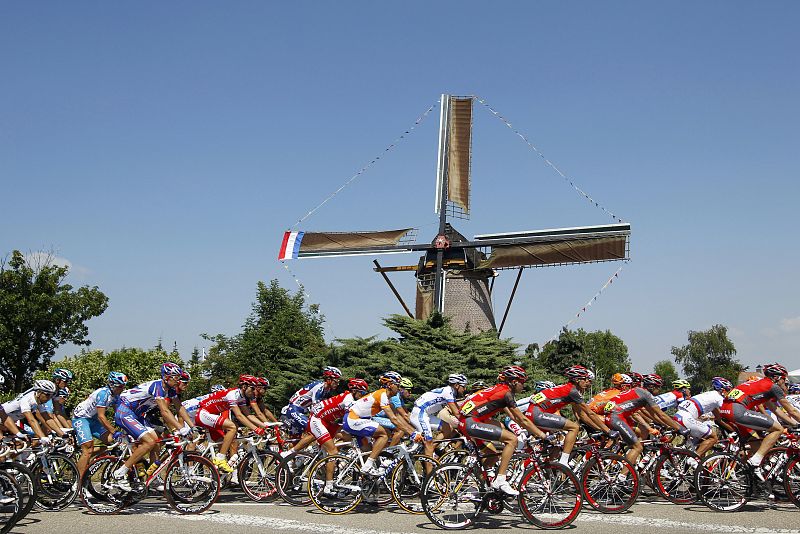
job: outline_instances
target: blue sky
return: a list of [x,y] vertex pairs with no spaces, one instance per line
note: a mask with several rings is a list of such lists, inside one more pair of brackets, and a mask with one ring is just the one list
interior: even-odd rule
[[[632,261],[574,327],[611,330],[626,341],[636,368],[648,369],[686,339],[687,331],[726,324],[744,363],[780,360],[792,367],[800,367],[797,223],[800,125],[800,6],[792,2],[449,2],[225,3],[192,1],[115,6],[104,2],[3,3],[0,7],[0,172],[5,200],[0,215],[0,253],[54,249],[72,268],[71,282],[98,286],[111,298],[108,312],[89,323],[94,347],[153,346],[159,337],[185,354],[203,345],[200,332],[236,334],[249,312],[257,281],[275,279],[294,289],[294,282],[276,260],[282,232],[381,152],[443,93],[479,95],[501,112],[582,188],[633,226]],[[568,186],[496,118],[477,105],[474,124],[472,221],[455,225],[465,235],[613,222]],[[420,227],[425,240],[435,235],[433,203],[438,115],[436,110],[405,140],[300,227],[308,231]],[[327,337],[388,335],[379,318],[401,310],[368,258],[295,261],[291,267],[325,315]],[[595,293],[619,266],[605,264],[525,271],[504,334],[523,344],[549,340]],[[503,309],[514,280],[509,271],[496,282],[496,308]],[[393,280],[408,301],[413,301],[413,277],[394,274]],[[385,265],[416,263],[415,255],[381,258]]]

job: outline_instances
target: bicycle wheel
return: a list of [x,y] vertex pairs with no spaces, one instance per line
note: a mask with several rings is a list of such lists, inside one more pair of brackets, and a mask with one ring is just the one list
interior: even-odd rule
[[528,469],[523,475],[519,485],[519,504],[523,517],[529,522],[543,529],[560,529],[569,526],[577,517],[581,510],[583,501],[579,483],[577,478],[569,468],[559,463],[549,463],[541,465],[535,465]]
[[218,471],[211,461],[201,456],[194,454],[183,454],[174,460],[166,469],[164,475],[165,481],[164,495],[169,504],[178,512],[184,514],[196,514],[204,512],[213,505],[219,495],[220,487],[220,480]]
[[20,518],[21,505],[23,497],[22,491],[13,474],[0,470],[0,533],[4,534],[13,528]]
[[250,499],[257,502],[262,502],[274,499],[279,495],[276,484],[276,470],[280,462],[280,455],[269,450],[262,450],[254,454],[249,452],[241,462],[238,468],[238,477],[241,488]]
[[790,458],[786,466],[783,476],[784,491],[789,499],[795,506],[800,507],[800,457],[796,456]]
[[47,468],[41,460],[32,467],[31,472],[34,482],[37,486],[37,496],[35,502],[36,507],[46,511],[56,511],[61,510],[72,504],[77,497],[79,489],[79,476],[77,466],[70,457],[57,453],[47,455]]
[[485,491],[483,481],[473,466],[457,463],[438,465],[424,481],[421,496],[421,504],[426,515],[435,525],[445,529],[460,529],[472,527],[485,506]]
[[785,491],[785,484],[784,477],[789,460],[789,449],[786,447],[772,447],[764,456],[761,465],[762,470],[771,481],[771,492],[773,497],[776,502],[789,502],[790,498]]
[[79,494],[82,502],[90,511],[96,514],[115,514],[124,508],[127,504],[127,494],[115,486],[112,479],[114,470],[122,463],[121,459],[115,456],[99,456],[90,462],[82,479]]
[[10,461],[0,463],[0,469],[14,475],[16,481],[20,489],[21,499],[20,508],[15,521],[18,521],[26,516],[34,506],[37,493],[32,474],[29,468],[22,463]]
[[391,495],[400,508],[407,512],[414,514],[420,514],[424,513],[421,502],[420,493],[425,478],[429,472],[439,464],[433,457],[422,455],[416,455],[411,458],[411,467],[405,460],[401,460],[392,471],[390,481]]
[[[329,514],[340,515],[352,511],[363,499],[362,485],[365,481],[359,471],[359,465],[355,457],[341,455],[331,455],[322,458],[312,465],[309,471],[309,477],[307,486],[308,493],[312,503],[320,510]],[[333,470],[333,493],[329,495],[324,494],[324,488],[327,479],[326,475],[328,468]]]
[[750,488],[752,484],[750,470],[741,460],[728,454],[722,453],[709,456],[702,460],[695,473],[695,485],[697,489],[699,499],[708,507],[716,511],[737,511],[744,507],[748,500]]
[[603,513],[622,513],[628,510],[637,499],[639,492],[639,478],[633,466],[623,456],[614,454],[595,456],[588,461],[584,468],[581,478],[581,487],[587,503],[593,508]]
[[[653,469],[654,473],[654,484],[658,492],[666,499],[676,504],[690,504],[696,501],[696,489],[694,485],[694,471],[698,464],[699,459],[695,453],[684,449],[674,449],[668,451],[660,456]],[[693,466],[690,460],[694,460]]]
[[278,492],[284,501],[295,506],[305,506],[311,504],[311,499],[309,495],[308,488],[309,472],[316,455],[302,451],[297,453],[288,459],[282,459],[276,469],[276,483]]

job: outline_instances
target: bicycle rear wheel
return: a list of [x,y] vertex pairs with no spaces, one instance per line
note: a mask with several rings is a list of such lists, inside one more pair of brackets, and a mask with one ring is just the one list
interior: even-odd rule
[[252,500],[258,502],[263,502],[274,499],[279,495],[277,487],[276,474],[277,467],[280,463],[280,455],[270,450],[257,451],[257,457],[252,453],[248,453],[239,466],[238,471],[239,484],[246,495]]
[[123,461],[117,456],[99,456],[90,462],[82,479],[79,495],[84,505],[92,512],[96,514],[115,514],[124,508],[128,502],[128,494],[116,487],[113,478],[113,472]]
[[405,460],[401,460],[391,473],[390,487],[392,496],[400,508],[407,512],[414,514],[423,514],[424,510],[421,503],[420,493],[425,479],[429,472],[439,464],[434,458],[424,455],[416,455],[411,458],[411,468]]
[[421,496],[421,502],[424,512],[431,521],[442,529],[461,529],[473,526],[477,518],[483,510],[485,505],[485,491],[483,482],[473,466],[469,466],[459,463],[441,465],[435,468],[429,476],[424,481]]
[[219,495],[220,487],[220,480],[218,471],[211,461],[201,456],[194,454],[185,454],[175,459],[167,468],[164,475],[165,481],[164,495],[168,502],[174,509],[183,514],[196,514],[204,512],[213,505]]
[[72,504],[77,497],[79,489],[79,476],[77,466],[71,458],[59,453],[54,453],[47,456],[47,468],[43,464],[41,459],[32,467],[31,472],[34,482],[37,486],[37,497],[35,503],[38,508],[48,511],[56,511],[61,510]]
[[[694,471],[699,461],[697,455],[690,451],[682,449],[675,449],[662,454],[653,468],[654,473],[653,477],[656,490],[666,499],[677,504],[690,504],[696,501],[696,489],[694,483]],[[694,460],[693,468],[690,460]]]
[[569,468],[561,464],[555,463],[548,463],[541,465],[534,465],[523,474],[519,487],[519,504],[523,517],[529,522],[543,529],[560,529],[569,526],[578,516],[582,507],[582,495],[577,478]]
[[789,459],[783,474],[784,489],[788,498],[795,506],[800,507],[800,457],[795,456],[795,457]]
[[295,506],[305,506],[311,504],[311,500],[308,490],[308,482],[311,463],[316,457],[316,455],[306,452],[301,451],[287,459],[282,459],[276,469],[276,483],[278,492],[284,501]]
[[9,531],[15,526],[20,517],[22,499],[23,499],[22,491],[13,474],[0,470],[0,498],[5,502],[0,502],[0,534],[4,534]]
[[[321,458],[310,468],[307,489],[312,503],[320,510],[328,514],[339,515],[352,511],[362,501],[363,495],[362,490],[363,478],[359,470],[359,466],[355,458],[342,455],[332,455]],[[329,466],[333,466],[333,492],[326,495],[324,491],[327,478],[326,474]]]
[[26,516],[34,506],[37,493],[32,474],[29,468],[22,463],[10,461],[0,463],[0,469],[13,475],[20,489],[21,500],[19,512],[18,510],[16,521],[18,521]]
[[699,499],[708,507],[716,511],[738,511],[746,505],[752,483],[750,471],[743,461],[728,454],[722,453],[709,456],[702,460],[695,473],[695,485],[697,489]]
[[590,506],[603,513],[622,513],[628,510],[635,502],[639,493],[639,478],[634,468],[624,456],[614,454],[595,456],[589,460],[584,468],[581,479],[581,487],[586,501]]

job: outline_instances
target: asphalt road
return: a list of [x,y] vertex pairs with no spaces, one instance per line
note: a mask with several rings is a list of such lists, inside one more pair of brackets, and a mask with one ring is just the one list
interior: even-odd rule
[[[423,515],[412,515],[395,508],[377,508],[364,507],[353,513],[342,516],[327,515],[312,508],[294,507],[279,503],[250,503],[240,494],[225,493],[209,512],[194,517],[173,513],[165,502],[152,499],[114,516],[98,516],[89,514],[76,505],[59,512],[33,513],[13,529],[13,533],[83,534],[101,532],[118,534],[164,532],[172,534],[219,534],[224,531],[239,534],[291,533],[318,534],[398,534],[439,530]],[[755,502],[738,513],[715,513],[701,505],[681,506],[653,500],[636,504],[628,513],[617,515],[603,515],[585,508],[569,531],[576,534],[613,532],[622,534],[633,529],[638,533],[665,533],[728,532],[768,534],[782,532],[800,533],[800,510],[789,503],[769,507],[766,502]],[[539,530],[525,522],[518,516],[503,514],[498,516],[485,516],[478,526],[479,531],[496,530],[505,533]]]

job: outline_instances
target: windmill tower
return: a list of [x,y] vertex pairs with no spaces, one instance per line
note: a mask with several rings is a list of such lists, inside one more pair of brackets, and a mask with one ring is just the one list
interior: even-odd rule
[[[375,260],[375,270],[381,274],[409,316],[425,320],[434,309],[451,318],[454,328],[481,331],[496,328],[501,332],[524,268],[624,260],[629,258],[630,225],[626,223],[605,225],[477,235],[470,240],[458,232],[451,224],[451,219],[470,219],[470,201],[473,97],[442,95],[434,209],[439,217],[438,234],[428,243],[416,243],[417,229],[413,228],[379,231],[339,232],[317,232],[287,231],[284,235],[278,260],[318,257],[389,254],[423,252],[417,265],[383,267]],[[503,269],[518,269],[516,281],[498,329],[491,299],[494,277]],[[414,272],[417,280],[416,297],[416,311],[413,315],[387,276],[387,272]]]

